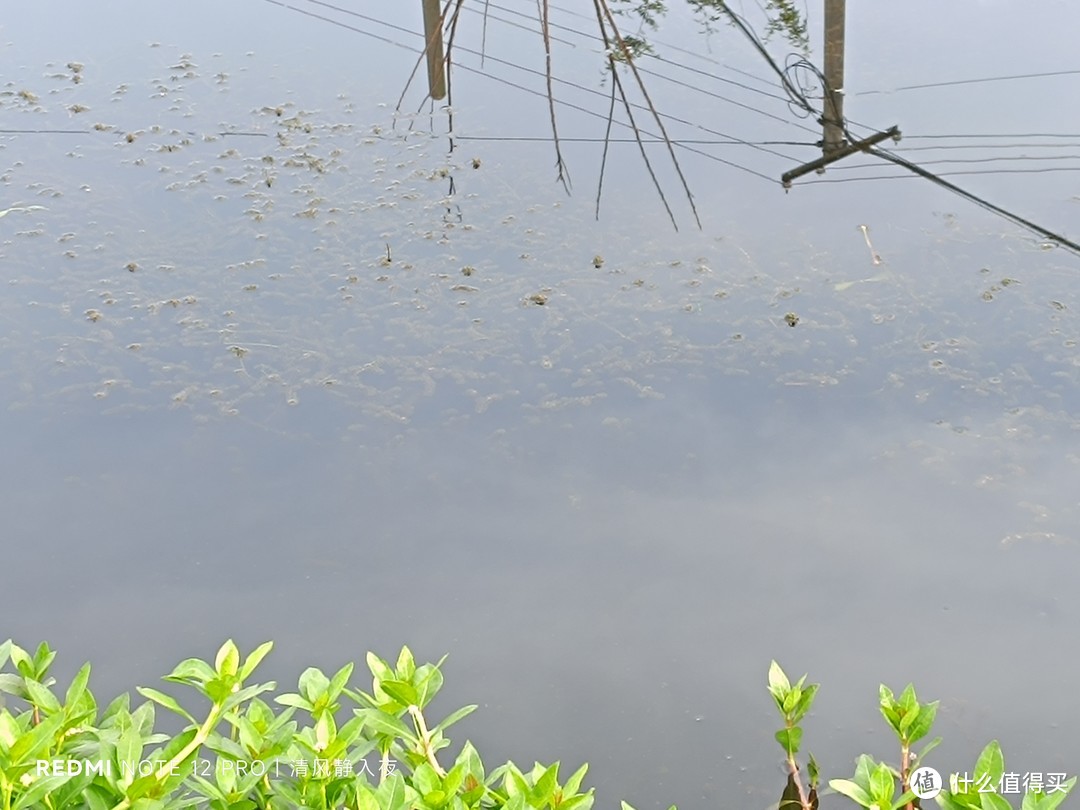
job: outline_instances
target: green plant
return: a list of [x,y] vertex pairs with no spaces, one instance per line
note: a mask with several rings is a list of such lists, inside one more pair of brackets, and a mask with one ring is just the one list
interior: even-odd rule
[[880,686],[880,710],[901,744],[901,762],[898,776],[901,783],[901,790],[905,792],[910,788],[909,780],[912,761],[922,761],[941,741],[940,737],[932,739],[916,756],[911,750],[911,744],[923,738],[929,733],[934,721],[939,703],[935,701],[926,705],[921,705],[918,701],[913,684],[908,683],[898,701],[891,690],[884,685]]
[[775,738],[784,750],[788,769],[788,779],[780,804],[780,810],[790,810],[790,804],[808,810],[816,810],[817,804],[818,767],[812,756],[808,757],[809,791],[805,789],[799,774],[797,755],[800,749],[803,731],[799,724],[809,711],[820,684],[806,684],[805,674],[793,685],[775,659],[770,666],[768,677],[768,689],[785,723],[784,728],[776,732]]
[[[915,754],[911,746],[929,733],[936,716],[938,701],[920,705],[913,685],[909,684],[897,698],[888,686],[880,685],[879,709],[900,743],[900,767],[896,768],[864,754],[858,757],[853,778],[829,780],[830,791],[846,796],[867,810],[916,810],[920,804],[912,783],[914,762],[923,763],[927,755],[942,741],[936,737]],[[774,735],[786,754],[788,778],[779,806],[780,810],[817,810],[819,767],[812,757],[808,758],[809,790],[804,789],[797,759],[803,736],[801,722],[809,712],[818,689],[818,684],[806,685],[806,674],[793,684],[774,660],[769,669],[768,689],[784,721],[784,727]],[[944,810],[1013,810],[1002,794],[1006,778],[1012,775],[1018,782],[1019,774],[1006,774],[1000,747],[994,740],[985,748],[976,765],[973,778],[962,780],[955,774],[951,776],[949,789],[942,789],[934,796]],[[1044,785],[1026,785],[1021,810],[1056,810],[1076,784],[1076,777],[1067,780],[1061,778],[1048,793]]]
[[[370,652],[366,659],[372,677],[370,692],[348,686],[355,667],[349,663],[330,676],[313,667],[301,674],[296,692],[276,696],[277,711],[259,696],[276,688],[274,683],[249,683],[255,669],[272,648],[268,641],[245,658],[230,640],[221,647],[212,664],[195,658],[181,662],[164,680],[192,689],[210,706],[197,714],[172,696],[151,687],[137,690],[146,701],[133,710],[125,693],[100,713],[87,687],[90,665],[81,668],[62,701],[49,689],[55,682],[46,675],[55,655],[44,643],[33,656],[10,641],[0,645],[0,671],[11,661],[15,672],[0,672],[0,691],[24,701],[26,709],[16,714],[0,703],[0,810],[87,808],[91,810],[175,810],[198,808],[221,810],[354,808],[358,810],[591,810],[594,790],[583,788],[585,764],[560,783],[558,762],[523,770],[510,761],[488,773],[476,749],[467,741],[448,768],[438,757],[449,744],[445,731],[477,708],[467,705],[433,724],[424,713],[443,685],[442,663],[417,665],[409,648],[403,647],[393,666]],[[155,712],[159,707],[179,716],[187,725],[175,736],[154,732]],[[376,769],[369,768],[365,757],[374,751],[379,756]]]
[[[10,641],[0,644],[0,810],[187,810],[297,810],[592,810],[595,791],[582,788],[588,765],[582,765],[561,783],[559,761],[523,769],[510,761],[488,772],[476,748],[466,741],[452,762],[446,756],[447,730],[477,708],[468,705],[433,723],[426,712],[443,685],[442,662],[417,665],[408,647],[403,647],[393,665],[370,652],[366,658],[372,681],[369,692],[349,685],[356,667],[348,663],[330,676],[313,667],[301,673],[296,691],[263,700],[277,685],[251,681],[255,671],[273,646],[267,641],[245,657],[231,640],[221,646],[212,663],[193,658],[180,662],[164,680],[193,691],[204,706],[198,713],[171,695],[153,688],[138,688],[145,701],[133,709],[126,693],[101,710],[89,688],[90,664],[81,667],[61,698],[49,671],[56,654],[43,642],[32,654]],[[900,768],[859,756],[853,778],[829,780],[830,790],[870,810],[917,809],[912,770],[940,742],[935,738],[916,755],[911,746],[930,733],[938,703],[920,704],[911,684],[897,697],[885,685],[880,688],[879,708],[900,742]],[[775,661],[770,666],[768,687],[785,725],[774,735],[784,751],[789,773],[779,810],[817,810],[819,767],[812,756],[807,759],[808,785],[804,787],[798,759],[803,741],[802,722],[810,711],[819,687],[801,678],[793,684]],[[943,810],[1012,810],[1002,793],[1019,775],[1008,773],[997,741],[985,748],[971,778],[955,775],[936,797]],[[1021,810],[1056,810],[1077,782],[1058,773],[1054,784],[1026,783]],[[156,712],[161,708],[179,717],[185,726],[173,736],[155,730]],[[13,711],[2,699],[6,694],[22,705]],[[377,755],[374,770],[366,762],[369,754]]]
[[[970,778],[955,773],[950,777],[949,787],[938,794],[937,799],[943,810],[1011,810],[1011,806],[1002,794],[1009,788],[1020,788],[1020,774],[1006,772],[1004,757],[997,740],[989,742],[980,755]],[[1055,810],[1064,800],[1076,784],[1076,776],[1049,786],[1042,784],[1025,783],[1021,810]]]

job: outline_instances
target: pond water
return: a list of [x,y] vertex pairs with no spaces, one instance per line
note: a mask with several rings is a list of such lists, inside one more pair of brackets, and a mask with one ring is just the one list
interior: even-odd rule
[[[446,109],[429,112],[416,85],[393,111],[418,55],[418,3],[246,2],[31,4],[12,12],[0,32],[6,70],[0,96],[0,383],[2,387],[5,637],[58,647],[61,681],[89,658],[99,697],[153,682],[184,656],[208,656],[230,635],[244,646],[276,640],[266,673],[287,684],[308,664],[331,669],[372,649],[389,658],[405,642],[426,661],[448,653],[445,707],[482,704],[459,728],[491,759],[589,761],[600,806],[679,807],[735,799],[765,808],[783,784],[765,678],[770,659],[823,685],[807,739],[828,776],[848,775],[855,755],[896,756],[876,709],[879,682],[940,700],[941,769],[969,770],[985,742],[999,737],[1012,770],[1075,773],[1077,626],[1080,288],[1076,256],[929,183],[859,155],[784,193],[778,175],[816,156],[814,146],[696,143],[818,140],[818,132],[790,110],[765,63],[728,27],[706,37],[677,13],[660,30],[646,80],[667,123],[702,222],[699,230],[662,144],[646,147],[680,230],[674,230],[625,127],[613,132],[599,220],[593,214],[609,88],[588,19],[572,6],[555,9],[558,122],[574,194],[557,185],[534,3],[493,3],[482,64],[480,3],[463,13],[453,78],[455,150],[448,152]],[[871,129],[901,126],[899,153],[938,172],[1009,171],[948,179],[1076,240],[1080,135],[1080,120],[1072,39],[1080,14],[1072,5],[979,2],[977,13],[921,2],[848,10],[847,115]],[[932,83],[1070,70],[1066,75],[903,90]]]

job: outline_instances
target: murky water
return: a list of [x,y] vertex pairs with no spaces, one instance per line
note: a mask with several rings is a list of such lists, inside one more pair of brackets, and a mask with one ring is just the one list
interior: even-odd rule
[[[551,143],[483,139],[549,134],[544,100],[478,75],[479,17],[465,17],[454,101],[458,149],[448,156],[445,115],[394,116],[393,107],[416,55],[393,44],[266,2],[212,12],[209,5],[67,9],[60,28],[51,3],[21,10],[0,32],[6,65],[0,140],[0,230],[5,538],[6,637],[58,646],[64,673],[90,657],[102,694],[149,682],[187,655],[208,655],[229,634],[249,645],[273,637],[276,678],[407,644],[429,659],[448,651],[447,702],[485,704],[462,728],[491,758],[588,760],[605,807],[624,797],[639,807],[741,799],[766,805],[781,785],[764,678],[770,658],[825,684],[808,738],[827,774],[841,776],[858,752],[892,755],[875,708],[879,681],[941,699],[942,767],[961,771],[994,735],[1016,770],[1076,770],[1069,634],[1076,625],[1078,294],[1075,257],[918,179],[795,187],[787,196],[770,179],[814,155],[811,147],[699,147],[751,172],[685,150],[680,154],[704,224],[698,232],[661,147],[650,152],[681,229],[673,231],[631,143],[612,147],[600,222],[592,221],[600,145],[567,142],[574,197],[555,185]],[[988,3],[985,15],[956,21],[965,37],[1011,44],[982,52],[927,35],[914,6],[849,19],[848,116],[905,130],[905,149],[923,134],[1080,132],[1077,112],[1052,101],[1075,89],[1076,76],[860,96],[859,92],[973,77],[1068,69],[1062,21],[1047,26],[1004,4]],[[816,141],[777,99],[718,88],[779,121],[657,79],[653,99],[689,124],[670,123],[673,137]],[[951,178],[1075,238],[1077,174],[1061,172]],[[764,67],[725,29],[706,45],[678,18],[662,33],[670,58],[767,88]],[[491,21],[488,72],[540,90],[543,83],[494,59],[543,68],[535,36]],[[600,62],[566,30],[561,76],[602,94],[561,86],[568,101],[606,113]],[[414,47],[410,33],[297,0],[294,6]],[[603,119],[566,109],[559,123],[566,137],[600,137]],[[414,29],[420,13],[386,1],[361,12]],[[861,157],[820,179],[882,173]],[[968,137],[966,159],[998,155]],[[1010,30],[1041,30],[1019,51]]]

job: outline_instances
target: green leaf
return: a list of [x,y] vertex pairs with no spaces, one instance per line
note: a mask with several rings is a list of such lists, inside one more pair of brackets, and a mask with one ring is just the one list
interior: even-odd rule
[[917,719],[912,723],[908,732],[908,738],[909,742],[914,742],[926,736],[929,732],[936,717],[936,712],[939,705],[939,701],[935,701],[920,708]]
[[227,806],[228,798],[223,790],[213,783],[199,775],[193,774],[191,778],[196,790],[205,797],[214,800]]
[[124,692],[118,696],[107,706],[102,715],[101,722],[102,727],[109,727],[121,721],[118,719],[129,715],[130,699],[130,693]]
[[63,724],[63,717],[59,713],[45,719],[35,727],[21,734],[11,745],[8,755],[10,762],[15,766],[23,765],[43,756],[47,750],[54,742],[54,737]]
[[60,712],[62,707],[57,698],[44,686],[36,680],[29,678],[25,678],[25,686],[31,703],[49,714],[54,714]]
[[989,778],[989,782],[994,785],[999,784],[1004,771],[1004,761],[1002,752],[998,741],[993,739],[984,749],[978,759],[975,767],[974,776],[976,780],[980,779],[984,774]]
[[123,731],[116,745],[116,764],[118,768],[118,774],[122,775],[121,783],[129,784],[134,775],[138,775],[138,765],[142,758],[144,742],[136,727],[132,726]]
[[317,668],[311,667],[304,670],[299,679],[299,691],[302,696],[312,704],[315,704],[320,695],[324,694],[330,685],[330,680]]
[[84,791],[83,796],[87,803],[87,810],[110,810],[119,801],[119,796],[109,794],[104,788],[98,785],[91,785]]
[[856,759],[856,770],[854,776],[855,782],[861,786],[865,791],[870,792],[871,776],[875,766],[873,761],[868,755],[862,754]]
[[412,777],[412,785],[422,794],[427,794],[442,787],[441,780],[434,770],[429,764],[425,762],[418,766],[414,771]]
[[811,684],[805,688],[794,709],[792,720],[798,722],[803,719],[810,709],[819,686],[816,684]]
[[251,653],[244,662],[240,670],[240,677],[241,681],[246,680],[252,673],[258,665],[273,648],[273,641],[267,641],[262,644]]
[[981,808],[984,810],[1012,810],[1010,803],[1004,797],[997,793],[991,792],[983,792],[979,794]]
[[131,722],[144,737],[147,737],[153,733],[153,728],[155,720],[155,708],[153,703],[148,701],[142,704],[133,711],[130,715]]
[[17,696],[25,699],[27,695],[23,676],[10,673],[0,673],[0,693],[5,693]]
[[768,676],[769,691],[779,702],[790,690],[790,681],[777,662],[773,660],[770,665]]
[[397,661],[396,670],[397,677],[404,681],[411,682],[416,671],[415,661],[410,649],[404,645],[401,650]]
[[563,790],[564,796],[572,795],[578,793],[581,784],[588,770],[589,764],[585,763],[566,780]]
[[343,690],[352,674],[354,667],[354,663],[348,663],[340,669],[332,678],[328,687],[328,692],[331,700],[336,700]]
[[874,801],[884,810],[891,807],[896,790],[896,781],[889,767],[884,764],[880,764],[870,773],[870,780],[869,791]]
[[917,721],[919,714],[917,711],[913,710],[907,710],[901,715],[900,728],[899,728],[901,740],[910,741],[910,728]]
[[22,729],[14,717],[5,709],[0,709],[0,753],[7,753],[11,747],[19,738],[22,733]]
[[381,810],[381,809],[374,793],[371,789],[362,783],[357,783],[356,788],[356,810]]
[[939,794],[939,800],[951,810],[976,810],[981,807],[978,794],[974,785],[970,784],[970,775],[968,778],[969,784],[960,783],[955,773],[949,780],[949,789]]
[[381,810],[404,810],[405,804],[405,781],[400,771],[395,771],[386,778],[376,789],[376,797]]
[[801,697],[801,691],[796,687],[787,693],[784,697],[782,705],[782,710],[786,717],[791,717]]
[[165,676],[164,680],[195,685],[202,685],[214,678],[217,674],[207,663],[199,659],[191,658],[179,663],[169,675]]
[[576,795],[563,801],[559,806],[559,810],[591,810],[595,800],[593,789],[590,788],[586,794]]
[[535,780],[533,789],[530,791],[531,803],[534,807],[541,807],[549,803],[557,786],[557,782],[559,763],[557,762],[545,769],[538,779]]
[[239,672],[240,657],[238,649],[233,641],[229,639],[222,645],[217,654],[215,660],[215,668],[218,675],[224,678],[234,676]]
[[223,704],[223,708],[227,710],[247,701],[258,695],[276,688],[276,683],[272,681],[264,684],[257,684],[231,692]]
[[232,761],[247,760],[247,750],[243,745],[228,737],[225,737],[216,732],[211,732],[204,743],[205,747],[225,758]]
[[44,681],[44,676],[56,655],[55,651],[51,651],[48,644],[44,641],[39,644],[34,656],[35,678],[40,681]]
[[395,675],[394,671],[390,668],[387,662],[377,656],[372,652],[367,652],[366,661],[374,679],[380,680],[393,679]]
[[843,779],[834,779],[829,781],[829,786],[835,791],[851,799],[861,806],[869,809],[873,801],[868,793],[854,781]]
[[798,727],[793,727],[789,729],[782,729],[776,732],[774,736],[784,750],[788,754],[793,755],[799,752],[802,734],[802,729]]
[[402,739],[408,741],[416,740],[414,732],[410,729],[399,719],[375,709],[363,709],[361,710],[354,710],[357,715],[364,717],[367,727],[378,733]]
[[236,788],[237,775],[235,769],[231,767],[226,767],[225,763],[229,761],[220,757],[215,764],[215,776],[218,785],[226,794],[230,794],[234,792]]
[[417,690],[411,683],[400,680],[385,680],[380,683],[382,690],[394,700],[404,706],[419,705]]
[[91,669],[89,662],[86,662],[80,669],[71,682],[65,696],[65,704],[70,709],[80,702],[87,691],[87,686]]
[[439,691],[443,684],[443,677],[441,671],[436,667],[426,665],[416,670],[416,689],[418,697],[417,704],[422,708],[426,707]]
[[21,675],[25,677],[34,677],[33,665],[33,661],[27,652],[22,648],[8,641],[9,646],[8,651],[12,662]]
[[297,694],[293,693],[288,693],[274,697],[274,701],[279,704],[301,709],[310,713],[314,708],[309,701]]
[[423,803],[429,808],[441,808],[446,804],[448,797],[447,792],[441,789],[437,789],[422,795]]
[[[942,737],[936,737],[925,745],[916,755],[916,761],[921,763],[931,751],[940,745],[942,741]],[[937,703],[935,701],[934,705],[936,710]]]
[[137,687],[138,693],[175,713],[180,715],[193,724],[197,724],[195,718],[189,713],[172,697],[155,689],[146,687]]
[[970,786],[957,785],[959,791],[953,794],[948,791],[943,791],[937,795],[937,802],[947,810],[979,810],[982,806],[978,800],[978,794],[973,792]]
[[225,676],[221,677],[215,677],[208,681],[201,689],[209,700],[216,704],[223,704],[233,692],[233,690],[236,685],[235,676]]
[[511,799],[517,796],[527,797],[530,788],[521,771],[512,763],[508,763],[504,778],[504,788]]
[[35,781],[20,797],[12,806],[12,810],[23,810],[32,806],[56,792],[62,785],[74,777],[66,775],[57,775],[43,776]]
[[882,683],[879,689],[879,705],[881,713],[888,724],[898,736],[903,736],[900,729],[901,719],[900,710],[892,691]]
[[[1038,802],[1038,810],[1055,810],[1065,799],[1070,794],[1077,782],[1077,777],[1072,777],[1064,782],[1053,792],[1040,795]],[[1036,795],[1030,792],[1025,795],[1025,802],[1028,795]]]
[[347,747],[357,740],[361,735],[366,723],[366,718],[359,716],[355,716],[346,722],[338,731],[336,737],[336,741]]
[[918,702],[913,684],[909,683],[902,692],[898,702],[902,713],[906,714],[918,709]]
[[438,724],[434,728],[433,733],[443,733],[447,728],[470,714],[479,707],[475,704],[466,706],[453,712],[445,718]]

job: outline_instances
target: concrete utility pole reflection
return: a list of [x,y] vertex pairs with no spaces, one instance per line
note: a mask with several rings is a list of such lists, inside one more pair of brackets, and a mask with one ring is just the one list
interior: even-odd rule
[[874,145],[889,138],[899,141],[900,133],[896,126],[886,130],[850,144],[845,135],[843,108],[846,0],[824,0],[825,27],[824,60],[823,74],[825,83],[821,122],[823,127],[822,157],[804,164],[781,175],[782,183],[786,190],[791,187],[791,181],[812,171],[823,173],[826,166],[854,153],[868,151]]
[[421,0],[423,11],[426,46],[426,54],[428,70],[429,94],[433,100],[442,100],[446,95],[446,85],[444,65],[444,55],[442,38],[440,0]]
[[826,85],[824,94],[823,135],[823,155],[828,156],[846,145],[843,128],[844,65],[846,0],[824,0],[825,27],[824,52],[824,73]]

